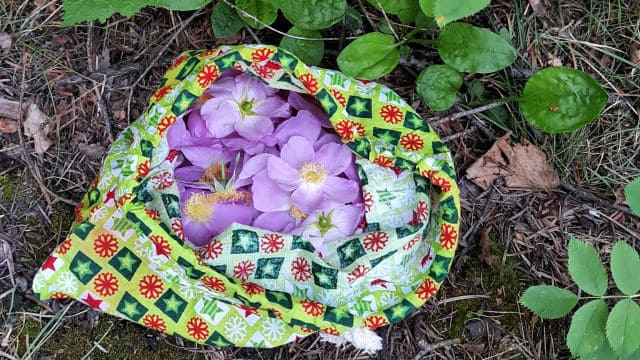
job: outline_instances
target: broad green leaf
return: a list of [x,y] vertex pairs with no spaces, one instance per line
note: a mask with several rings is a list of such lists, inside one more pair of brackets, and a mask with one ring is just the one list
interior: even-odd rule
[[[241,18],[250,26],[257,29],[261,29],[274,23],[277,17],[277,8],[271,0],[236,0],[237,11]],[[244,15],[242,11],[246,12],[259,20],[257,21],[248,16]]]
[[585,73],[575,69],[559,67],[550,67],[537,72],[527,81],[522,96],[519,101],[521,111],[525,119],[535,127],[547,132],[556,133],[575,130],[594,120],[599,116],[607,102],[608,96],[599,83]]
[[218,1],[213,9],[211,17],[211,22],[215,37],[218,38],[228,38],[238,33],[245,23],[235,10],[224,1]]
[[640,269],[640,257],[634,248],[622,241],[618,241],[614,245],[611,252],[611,260],[610,265],[613,279],[618,289],[623,293],[630,296],[636,294],[640,289],[640,276],[638,276],[638,272]]
[[171,10],[184,11],[199,9],[212,0],[112,0],[63,0],[64,17],[61,26],[68,26],[86,21],[92,21],[96,20],[103,22],[115,13],[119,13],[126,18],[130,17],[144,7],[159,7]]
[[632,211],[638,216],[640,216],[640,178],[638,178],[629,183],[625,188],[625,196],[628,203]]
[[608,276],[600,258],[597,252],[593,247],[586,243],[572,238],[569,243],[569,251],[568,268],[570,276],[580,289],[594,296],[602,296],[606,292],[608,284]]
[[436,111],[443,111],[448,109],[454,105],[457,97],[458,91],[463,83],[463,79],[460,73],[455,69],[446,65],[432,65],[423,70],[418,77],[416,81],[416,89],[419,95],[423,97],[431,110]]
[[430,18],[434,18],[434,14],[435,4],[436,0],[419,0],[419,4],[421,11],[422,9],[423,14]]
[[363,24],[361,14],[357,10],[350,6],[347,6],[345,11],[344,20],[345,24],[351,31],[355,31],[362,28]]
[[[324,41],[322,40],[314,41],[316,40],[305,40],[297,39],[292,37],[284,36],[280,43],[280,47],[291,52],[300,58],[305,63],[313,65],[317,65],[321,61],[324,54]],[[320,32],[315,30],[308,30],[300,28],[294,26],[289,30],[287,34],[301,37],[322,39],[322,36]]]
[[500,36],[488,30],[475,27],[471,25],[463,23],[453,23],[446,26],[439,34],[437,41],[437,45],[438,51],[444,63],[456,69],[461,72],[480,73],[491,73],[507,67],[512,64],[516,57],[516,52],[514,48]]
[[422,11],[419,11],[417,15],[416,16],[415,23],[416,27],[420,28],[420,29],[428,32],[432,32],[436,30],[438,27],[436,23],[434,18],[426,16]]
[[631,360],[636,358],[627,358],[621,359],[613,350],[606,340],[598,350],[594,352],[581,355],[580,360]]
[[479,98],[481,98],[484,93],[485,89],[484,85],[479,80],[475,79],[465,85],[467,89],[467,90],[472,99],[473,100]]
[[433,11],[434,17],[439,26],[443,27],[447,24],[462,18],[467,17],[476,13],[488,6],[490,4],[490,0],[435,0]]
[[626,357],[637,351],[640,347],[640,307],[631,299],[625,299],[618,302],[612,309],[607,321],[606,328],[606,332],[609,343],[616,354],[622,357]]
[[378,9],[382,8],[387,14],[392,14],[397,15],[400,20],[403,24],[407,24],[415,21],[417,13],[419,12],[419,7],[418,3],[414,0],[367,0],[369,3]]
[[392,71],[399,64],[400,55],[397,49],[393,36],[372,32],[357,38],[342,50],[337,59],[338,66],[342,72],[349,76],[362,79],[373,80],[385,75]]
[[342,19],[346,11],[347,5],[345,0],[279,0],[279,4],[282,12],[287,19],[294,25],[305,29],[316,30],[326,29],[333,25]]
[[570,312],[576,304],[578,300],[578,296],[567,290],[561,289],[554,286],[546,285],[538,285],[528,288],[520,299],[520,303],[542,318],[551,319],[559,318],[564,316]]
[[606,342],[605,330],[608,314],[608,308],[603,299],[597,299],[589,302],[582,306],[574,313],[568,333],[566,342],[572,354],[577,357],[586,354],[598,351]]

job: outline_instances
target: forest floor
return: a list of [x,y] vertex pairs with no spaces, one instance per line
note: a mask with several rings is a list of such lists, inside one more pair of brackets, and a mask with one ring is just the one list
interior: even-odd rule
[[[402,322],[377,330],[384,340],[384,348],[373,359],[570,359],[564,340],[570,319],[543,321],[518,304],[519,297],[530,284],[550,284],[577,291],[567,272],[567,243],[573,237],[592,243],[606,261],[615,240],[623,240],[640,247],[640,219],[629,214],[622,188],[640,173],[640,3],[632,1],[499,0],[470,21],[498,31],[506,28],[519,55],[515,64],[506,70],[477,78],[494,97],[507,97],[520,92],[527,78],[537,69],[560,64],[585,71],[599,81],[611,96],[602,117],[581,130],[556,136],[533,131],[522,119],[516,105],[508,104],[496,111],[447,121],[448,113],[431,113],[413,90],[417,71],[438,57],[433,50],[415,49],[391,75],[379,80],[402,95],[425,118],[441,117],[431,123],[454,155],[460,180],[463,220],[459,249],[448,279],[434,298]],[[73,218],[73,205],[79,201],[99,170],[102,156],[116,135],[141,114],[169,63],[184,50],[216,47],[221,44],[262,43],[278,45],[280,37],[270,30],[242,30],[237,36],[222,41],[214,38],[210,24],[211,5],[198,12],[181,13],[147,9],[130,19],[114,16],[104,24],[94,23],[60,29],[61,2],[0,0],[0,97],[23,105],[35,104],[49,119],[51,145],[42,155],[37,153],[40,142],[24,135],[19,120],[0,118],[0,357],[20,359],[369,359],[368,355],[347,347],[340,349],[320,341],[315,335],[277,349],[219,349],[164,335],[92,310],[71,300],[36,301],[30,288],[33,276],[46,257],[66,235]],[[484,192],[466,177],[466,169],[509,129],[517,141],[527,140],[542,149],[561,180],[562,186],[544,191],[511,189],[496,181]],[[334,68],[340,42],[327,42],[327,54],[321,66]],[[467,110],[473,100],[462,97],[453,112]],[[371,11],[366,29],[383,19]],[[341,37],[340,31],[322,33],[328,37]]]

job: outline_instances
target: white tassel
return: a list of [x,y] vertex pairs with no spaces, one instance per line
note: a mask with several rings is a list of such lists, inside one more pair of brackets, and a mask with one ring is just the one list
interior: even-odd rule
[[374,331],[364,328],[355,328],[345,333],[337,336],[320,332],[320,337],[322,341],[333,343],[339,348],[350,342],[354,348],[361,350],[369,354],[373,354],[382,349],[382,340]]

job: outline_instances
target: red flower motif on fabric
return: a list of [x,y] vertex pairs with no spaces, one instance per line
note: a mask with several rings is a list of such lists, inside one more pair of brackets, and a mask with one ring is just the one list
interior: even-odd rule
[[153,244],[155,248],[156,255],[161,255],[169,257],[170,256],[172,252],[172,248],[168,240],[163,237],[159,235],[153,235],[149,237],[150,240]]
[[333,96],[336,101],[343,107],[347,106],[346,105],[346,99],[344,95],[339,91],[335,89],[330,89],[330,92]]
[[420,233],[415,236],[408,242],[402,247],[402,250],[406,251],[410,249],[416,245],[421,239],[422,235],[421,233]]
[[377,315],[373,315],[364,320],[364,327],[365,327],[371,330],[374,330],[380,327],[388,324],[388,322],[384,317]]
[[369,251],[376,252],[382,250],[386,245],[388,241],[389,237],[387,233],[382,231],[378,231],[374,232],[369,232],[363,240],[363,244],[365,248]]
[[172,115],[170,115],[162,118],[159,122],[157,126],[158,134],[159,136],[163,136],[170,126],[174,124],[176,121],[176,116]]
[[196,262],[198,265],[205,266],[205,264],[200,254],[197,250],[193,249],[192,251],[196,259]]
[[257,284],[250,282],[244,282],[244,280],[241,284],[242,288],[246,291],[247,294],[252,295],[256,295],[261,294],[263,293],[265,289],[261,286]]
[[180,153],[180,151],[175,149],[170,149],[172,150],[169,150],[167,157],[164,159],[170,162],[173,162],[177,157]]
[[325,327],[327,328],[322,328],[320,331],[326,334],[337,336],[341,334],[334,328],[332,327]]
[[161,173],[156,175],[152,175],[151,181],[154,188],[162,190],[168,188],[173,185],[174,181],[173,177],[169,172],[165,171]]
[[93,246],[95,253],[102,258],[106,258],[111,257],[118,251],[119,245],[118,241],[116,237],[112,235],[107,233],[103,233],[98,236],[95,240]]
[[255,265],[252,261],[248,260],[244,260],[235,265],[233,271],[234,276],[242,280],[246,280],[252,275],[255,270]]
[[350,141],[353,140],[354,136],[354,131],[352,126],[351,125],[352,122],[349,120],[342,120],[335,125],[335,129],[336,133],[346,141]]
[[305,73],[300,76],[299,79],[305,86],[307,90],[311,95],[315,95],[318,90],[318,82],[316,78],[311,74],[309,73]]
[[156,314],[148,314],[143,317],[143,325],[149,328],[154,329],[161,332],[165,332],[166,330],[166,324],[165,320],[158,315]]
[[270,79],[274,77],[275,73],[275,69],[272,68],[268,66],[262,66],[258,64],[254,63],[251,66],[257,75],[265,79]]
[[185,61],[189,59],[189,55],[183,55],[175,59],[171,67],[171,69],[173,69],[179,66]]
[[314,332],[314,330],[309,328],[304,327],[300,327],[300,331],[306,334],[310,334]]
[[196,317],[191,317],[187,323],[186,328],[188,333],[191,337],[197,341],[205,340],[209,335],[209,331],[208,327],[206,323],[202,318]]
[[203,277],[202,278],[202,282],[205,287],[213,291],[217,292],[222,293],[226,292],[226,287],[223,281],[220,279],[216,277],[212,276],[205,276]]
[[430,180],[431,180],[436,173],[436,171],[432,170],[423,170],[421,173],[421,175]]
[[385,122],[392,124],[397,124],[401,122],[403,118],[402,110],[397,106],[393,105],[383,105],[380,111],[380,115]]
[[273,308],[266,309],[276,316],[276,317],[282,320],[283,318],[282,312],[277,309]]
[[393,166],[393,161],[388,157],[384,155],[379,155],[374,159],[373,163],[378,165],[382,167],[387,167],[389,168]]
[[146,275],[138,282],[139,288],[139,293],[147,299],[155,299],[159,297],[162,293],[164,289],[163,282],[158,276],[154,275]]
[[404,135],[400,139],[400,145],[407,150],[412,151],[418,151],[424,149],[424,142],[422,138],[417,134],[413,133],[409,133]]
[[373,197],[371,193],[369,191],[363,190],[363,201],[365,209],[365,212],[370,212],[371,208],[373,205]]
[[139,164],[137,168],[137,179],[140,179],[144,177],[149,173],[150,167],[150,160],[145,160],[145,161]]
[[325,308],[325,307],[322,303],[318,302],[308,299],[302,299],[300,302],[306,314],[315,317],[319,316],[324,312]]
[[184,233],[182,220],[180,219],[176,219],[172,221],[171,226],[172,231],[182,240],[185,241],[186,239]]
[[202,88],[208,88],[218,77],[218,70],[217,65],[209,64],[204,66],[202,70],[198,73],[197,78],[198,85]]
[[420,299],[424,301],[425,301],[435,294],[437,291],[437,287],[435,283],[432,279],[428,278],[415,290],[415,293],[418,297]]
[[61,292],[53,292],[49,297],[49,298],[54,299],[62,300],[70,298],[68,297],[70,296],[66,294]]
[[215,54],[216,49],[208,49],[210,50],[202,51],[199,55],[198,53],[197,57],[202,58],[210,56]]
[[71,238],[67,237],[58,247],[58,248],[56,251],[57,254],[65,255],[71,248],[72,244],[72,242]]
[[252,53],[251,57],[253,62],[261,62],[270,59],[270,57],[274,54],[274,50],[267,48],[263,48],[257,50]]
[[418,217],[420,221],[423,221],[427,219],[429,214],[429,206],[427,202],[425,201],[419,201],[417,205],[416,210]]
[[364,265],[358,265],[356,268],[347,275],[347,281],[350,283],[363,276],[368,272],[370,271],[370,268]]
[[452,249],[456,245],[458,237],[458,233],[453,225],[447,224],[442,224],[441,227],[440,243],[443,249],[448,250]]
[[284,240],[282,236],[278,234],[266,234],[262,236],[260,246],[261,250],[266,253],[275,253],[281,250],[284,246]]
[[243,317],[247,318],[252,315],[259,315],[259,312],[257,308],[248,306],[244,304],[243,304],[234,305],[244,311]]
[[126,194],[117,199],[116,203],[118,207],[124,206],[123,205],[124,203],[129,200],[132,199],[133,195],[131,194]]
[[443,178],[434,176],[431,180],[435,186],[439,187],[442,192],[449,192],[451,189],[451,183]]
[[158,210],[156,209],[145,209],[145,212],[150,219],[156,221],[160,220],[160,214]]
[[84,202],[80,202],[74,209],[75,221],[79,222],[82,221],[82,210],[84,207]]
[[203,248],[202,252],[205,258],[205,259],[212,260],[218,258],[223,252],[223,246],[222,242],[216,239],[215,239],[209,243]]
[[310,279],[312,274],[310,265],[306,259],[302,257],[298,257],[292,261],[291,269],[291,273],[293,274],[295,280],[302,282],[306,282]]
[[158,101],[165,97],[171,90],[174,87],[171,85],[167,85],[169,86],[165,86],[159,89],[153,96],[154,101]]
[[93,283],[95,291],[100,295],[104,297],[105,296],[110,296],[116,293],[118,289],[119,285],[117,278],[113,274],[109,273],[99,273]]

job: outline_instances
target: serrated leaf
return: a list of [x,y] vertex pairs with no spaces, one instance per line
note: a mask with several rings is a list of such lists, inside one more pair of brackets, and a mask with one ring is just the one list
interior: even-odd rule
[[609,343],[616,354],[622,357],[626,357],[637,351],[640,347],[640,307],[631,299],[625,299],[618,302],[612,309],[607,321],[606,328],[606,332]]
[[349,76],[362,79],[373,80],[385,75],[392,71],[399,64],[400,55],[397,49],[393,36],[372,32],[357,38],[346,47],[339,55],[337,59],[338,66],[342,72]]
[[611,260],[610,265],[613,279],[618,289],[623,293],[630,296],[636,294],[640,289],[640,276],[638,276],[638,271],[640,268],[640,257],[634,248],[622,241],[618,241],[614,245],[611,252]]
[[604,108],[609,97],[600,84],[584,72],[570,68],[550,67],[537,72],[527,81],[522,96],[519,101],[521,112],[524,118],[535,127],[541,130],[552,133],[564,132],[578,129],[597,118]]
[[419,11],[419,4],[414,0],[366,0],[373,6],[378,9],[382,8],[387,14],[392,14],[397,15],[400,20],[403,24],[407,24],[415,21],[416,16]]
[[634,213],[638,216],[640,216],[640,178],[638,178],[629,183],[625,188],[625,195],[627,202]]
[[238,33],[245,24],[243,20],[233,8],[223,1],[218,1],[214,7],[212,12],[211,19],[212,27],[216,38],[228,38]]
[[[291,52],[300,58],[305,63],[313,65],[317,65],[321,61],[324,54],[324,41],[322,40],[314,41],[316,40],[305,40],[297,39],[292,37],[284,36],[280,43],[280,47]],[[322,39],[322,36],[320,32],[313,30],[308,30],[293,26],[287,33],[288,35],[310,38]]]
[[586,243],[575,239],[570,239],[568,253],[569,254],[568,267],[569,273],[574,282],[585,292],[594,296],[603,296],[608,286],[608,276],[600,258],[597,252],[593,247]]
[[567,290],[548,285],[537,285],[527,289],[520,299],[520,303],[542,318],[551,319],[559,318],[564,316],[570,312],[576,304],[578,300],[578,296]]
[[605,331],[608,314],[608,308],[603,299],[597,299],[589,302],[582,306],[574,313],[568,333],[566,342],[572,354],[577,357],[586,354],[599,351],[606,341]]
[[456,69],[461,72],[480,73],[491,73],[507,67],[512,64],[516,57],[516,52],[514,48],[500,36],[488,30],[475,27],[471,25],[463,23],[451,23],[444,28],[439,34],[437,40],[437,46],[438,52],[444,63]]
[[471,1],[467,0],[435,0],[434,9],[433,7],[434,17],[438,25],[442,27],[452,22],[474,14],[485,8],[490,4],[490,0],[475,0]]
[[430,109],[434,111],[443,111],[448,109],[454,105],[457,97],[458,92],[463,82],[462,75],[455,69],[446,65],[433,65],[424,69],[419,75],[416,81],[416,90],[425,100]]
[[144,7],[159,7],[171,10],[184,11],[199,9],[212,0],[112,0],[63,0],[64,17],[61,26],[68,26],[86,21],[92,21],[96,20],[103,22],[115,13],[119,13],[123,16],[128,18]]
[[342,19],[346,11],[347,5],[345,0],[279,0],[279,4],[282,12],[287,19],[294,25],[304,29],[317,30],[325,29],[335,24]]
[[[277,17],[277,8],[271,0],[236,0],[237,11],[239,15],[244,21],[248,25],[256,29],[261,29],[274,23]],[[246,12],[259,20],[257,21],[243,14],[242,11]]]

